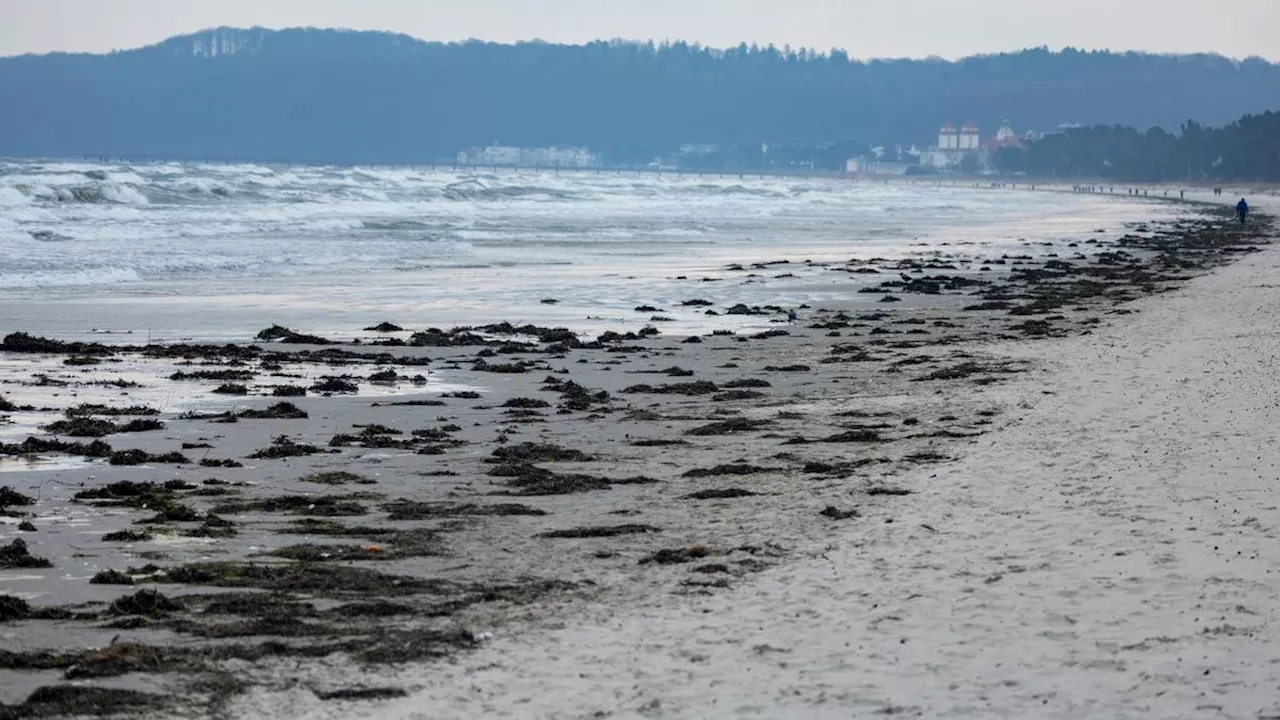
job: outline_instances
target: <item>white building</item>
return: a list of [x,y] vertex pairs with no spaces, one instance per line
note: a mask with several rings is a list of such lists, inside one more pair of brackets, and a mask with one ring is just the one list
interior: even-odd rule
[[474,148],[458,152],[457,162],[461,165],[487,165],[491,166],[508,165],[519,165],[521,157],[522,149],[518,147],[502,146],[490,146],[483,148]]
[[940,130],[938,146],[934,148],[943,152],[959,150],[959,139],[957,131],[954,125],[947,121]]
[[547,167],[581,169],[600,167],[601,163],[598,154],[592,153],[585,148],[565,148],[551,147],[531,150],[525,150],[522,154],[521,164],[536,167]]
[[847,160],[846,167],[846,173],[851,175],[858,174],[891,175],[905,175],[913,165],[909,163],[889,162],[882,161],[877,158],[861,157]]
[[937,146],[920,152],[920,165],[940,170],[958,168],[967,156],[982,154],[983,144],[979,128],[974,122],[966,122],[958,132],[953,123],[947,122],[940,128]]
[[459,165],[487,166],[534,167],[578,169],[599,168],[602,164],[599,155],[581,147],[560,148],[555,146],[547,148],[525,148],[495,145],[483,148],[473,148],[458,152],[457,161]]
[[[721,151],[721,146],[717,144],[703,144],[687,143],[681,145],[679,149],[679,155],[683,157],[704,157],[716,154]],[[768,154],[767,145],[763,145],[762,150],[763,154]]]

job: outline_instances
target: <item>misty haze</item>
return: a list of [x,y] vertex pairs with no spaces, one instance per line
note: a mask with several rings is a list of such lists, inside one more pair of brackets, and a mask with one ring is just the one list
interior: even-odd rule
[[1280,71],[1268,37],[1280,13],[1272,2],[896,2],[657,0],[647,3],[337,1],[219,2],[12,0],[0,31],[0,697],[0,718],[421,718],[1278,717],[1276,488],[1278,254],[1272,244],[1280,183]]

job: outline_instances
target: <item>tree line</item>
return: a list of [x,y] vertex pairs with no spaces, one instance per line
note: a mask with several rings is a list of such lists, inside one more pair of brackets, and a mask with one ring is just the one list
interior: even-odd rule
[[[976,121],[987,131],[1008,118],[1020,129],[1049,130],[1067,122],[1169,127],[1187,118],[1210,125],[1280,106],[1280,67],[1260,59],[1237,61],[1211,55],[1176,56],[1038,49],[959,60],[855,60],[846,52],[745,45],[718,50],[680,42],[662,44],[607,41],[582,45],[425,42],[389,33],[222,28],[174,38],[154,46],[105,55],[55,54],[0,59],[0,155],[152,157],[346,163],[424,163],[452,157],[462,148],[493,143],[531,147],[576,144],[625,160],[695,142],[743,149],[723,164],[748,163],[760,147],[835,148],[839,143],[920,144],[933,140],[942,122]],[[836,163],[833,154],[793,162]]]
[[1003,148],[993,158],[994,166],[1003,174],[1023,173],[1036,176],[1097,177],[1128,182],[1217,181],[1280,182],[1280,113],[1269,111],[1264,113],[1247,115],[1222,127],[1207,127],[1195,121],[1184,122],[1176,135],[1156,126],[1144,132],[1131,127],[1099,126],[1072,129],[1064,133],[1049,135],[1022,149]]

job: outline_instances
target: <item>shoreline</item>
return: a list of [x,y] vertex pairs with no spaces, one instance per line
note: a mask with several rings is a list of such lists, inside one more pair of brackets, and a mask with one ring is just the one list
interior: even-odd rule
[[[30,607],[0,634],[24,638],[5,666],[44,669],[9,672],[11,692],[57,682],[56,677],[118,678],[163,695],[102,695],[163,708],[176,700],[189,710],[222,706],[267,716],[277,699],[316,712],[376,711],[424,685],[404,663],[488,653],[564,616],[607,617],[618,611],[720,598],[791,573],[826,544],[843,553],[895,538],[909,506],[930,488],[912,485],[924,472],[941,472],[1020,417],[1029,377],[1045,382],[1044,359],[1021,339],[1077,337],[1123,324],[1134,300],[1173,289],[1269,241],[1262,224],[1241,230],[1218,218],[1151,225],[1122,239],[1103,237],[1093,258],[1027,261],[989,281],[959,275],[943,260],[883,269],[881,292],[890,297],[939,294],[964,300],[952,306],[910,309],[892,301],[853,311],[806,309],[802,322],[744,335],[574,338],[542,328],[426,334],[420,347],[281,345],[154,349],[150,357],[175,372],[207,372],[206,387],[239,380],[253,389],[310,386],[311,393],[229,400],[227,412],[162,418],[165,429],[106,437],[112,449],[142,450],[144,463],[64,471],[48,486],[42,474],[0,476],[25,497],[33,498],[37,531],[5,536],[27,539],[31,554],[109,581],[91,585],[78,577],[56,590],[64,612],[86,616],[51,626],[38,616],[45,579],[5,583],[0,592],[28,593]],[[340,381],[404,387],[388,398],[311,396],[342,387]],[[460,386],[480,377],[490,393],[447,397],[413,384],[413,375]],[[123,358],[146,350],[54,346],[58,357]],[[307,417],[255,417],[252,411],[291,402]],[[83,540],[108,531],[151,535],[124,545]],[[263,644],[288,616],[291,643]],[[197,459],[241,462],[245,468],[195,467]],[[182,443],[188,464],[157,461]],[[357,657],[351,666],[307,659],[335,654]],[[80,651],[40,655],[49,642]],[[191,682],[221,677],[221,692]],[[784,320],[777,311],[761,308],[753,318]],[[112,486],[125,479],[174,485]],[[314,699],[345,690],[347,700]],[[110,633],[125,638],[99,651]],[[226,590],[250,594],[231,603]],[[106,487],[106,495],[72,495]],[[72,530],[56,518],[77,517]]]
[[[668,333],[707,333],[717,329],[767,329],[767,324],[737,324],[671,305],[696,296],[726,307],[764,302],[788,306],[831,306],[853,292],[879,283],[875,276],[846,272],[849,259],[885,264],[904,259],[926,262],[936,256],[956,262],[958,272],[1000,272],[1024,260],[985,265],[980,261],[1011,257],[1089,254],[1095,247],[1087,241],[1099,234],[1122,235],[1141,220],[1176,218],[1180,208],[1107,198],[1043,198],[1030,202],[1015,195],[985,199],[975,191],[916,192],[901,188],[888,192],[866,191],[867,212],[853,212],[851,224],[844,225],[845,211],[823,211],[825,199],[809,224],[787,220],[794,207],[746,232],[747,226],[707,226],[708,237],[661,243],[641,242],[632,252],[612,241],[594,245],[586,235],[576,256],[556,249],[555,264],[524,264],[536,259],[537,241],[517,255],[525,260],[498,262],[508,251],[479,244],[474,250],[475,266],[423,268],[412,265],[350,271],[308,270],[274,279],[249,276],[155,279],[117,284],[55,287],[17,285],[0,291],[0,327],[13,330],[34,327],[50,338],[128,344],[159,342],[252,342],[252,333],[274,322],[339,339],[377,339],[361,329],[386,318],[409,327],[477,325],[506,321],[566,327],[589,335],[630,328],[652,315],[638,316],[636,307],[666,305],[661,327]],[[935,219],[900,219],[902,206],[916,195],[926,216],[934,204],[942,207]],[[145,261],[122,257],[114,262],[125,268]],[[853,293],[855,301],[876,299]]]

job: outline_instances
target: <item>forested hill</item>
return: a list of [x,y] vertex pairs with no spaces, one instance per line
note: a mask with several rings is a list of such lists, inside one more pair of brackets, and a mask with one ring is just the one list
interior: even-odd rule
[[522,146],[588,145],[614,162],[641,160],[680,143],[927,143],[942,122],[978,121],[986,134],[1008,117],[1018,129],[1049,130],[1064,122],[1176,127],[1188,120],[1213,125],[1280,105],[1280,67],[1258,59],[1238,62],[1210,55],[1174,56],[1036,50],[950,61],[851,61],[846,54],[739,47],[718,52],[684,44],[665,46],[616,42],[571,46],[542,44],[428,43],[395,34],[302,29],[277,31],[222,28],[171,39],[151,47],[103,55],[57,54],[0,58],[0,156],[108,156],[351,162],[425,162],[453,155],[461,147],[495,142]]

